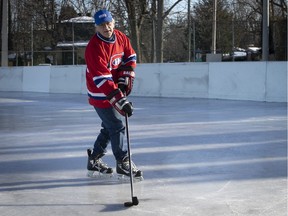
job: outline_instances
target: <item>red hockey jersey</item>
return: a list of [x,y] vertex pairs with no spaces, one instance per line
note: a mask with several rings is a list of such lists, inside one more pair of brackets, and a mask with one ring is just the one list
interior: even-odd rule
[[88,94],[89,102],[92,105],[101,108],[107,108],[111,106],[109,102],[106,98],[113,90],[117,89],[117,79],[118,81],[117,69],[121,66],[129,66],[135,68],[136,66],[136,54],[131,45],[129,38],[123,33],[118,30],[114,29],[114,35],[109,40],[101,35],[97,33],[92,37],[87,46],[85,52],[85,59],[87,67],[86,70],[86,82]]

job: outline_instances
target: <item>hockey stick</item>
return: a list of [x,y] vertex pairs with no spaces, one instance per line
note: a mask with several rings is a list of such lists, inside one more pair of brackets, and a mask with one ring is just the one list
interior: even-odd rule
[[124,205],[126,207],[130,207],[134,205],[138,205],[139,203],[137,196],[134,196],[134,191],[133,180],[132,165],[131,158],[130,141],[129,133],[128,118],[128,114],[125,114],[126,131],[127,141],[128,154],[129,164],[130,179],[131,193],[131,197],[132,201],[130,202],[125,202]]

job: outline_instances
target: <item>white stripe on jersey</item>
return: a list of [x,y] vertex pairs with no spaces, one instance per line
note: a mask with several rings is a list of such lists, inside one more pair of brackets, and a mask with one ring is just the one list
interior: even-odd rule
[[97,87],[98,88],[99,88],[108,80],[112,80],[112,76],[110,73],[109,75],[105,75],[97,76],[93,77],[93,80]]
[[97,86],[97,88],[99,88],[108,80],[104,79],[103,80],[95,86]]
[[105,97],[107,96],[103,93],[94,93],[90,92],[87,88],[87,92],[92,96],[95,97]]
[[112,76],[110,73],[109,75],[105,75],[97,76],[93,77],[93,81],[100,79],[111,78],[112,78]]

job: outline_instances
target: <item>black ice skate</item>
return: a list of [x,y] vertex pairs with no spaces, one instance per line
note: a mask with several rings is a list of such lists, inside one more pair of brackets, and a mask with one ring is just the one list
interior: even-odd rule
[[101,158],[102,156],[103,158],[104,154],[97,156],[96,158],[92,156],[92,151],[91,149],[87,149],[88,158],[87,169],[88,170],[87,175],[89,177],[99,178],[104,177],[108,177],[108,178],[113,176],[113,169],[109,167],[108,166],[108,165],[103,162]]
[[[126,177],[130,177],[129,163],[129,159],[130,158],[126,157],[121,161],[117,161],[116,167],[116,171],[120,179],[126,179]],[[131,161],[132,169],[132,173],[134,181],[142,181],[143,179],[143,174],[141,170],[137,169],[136,165]]]

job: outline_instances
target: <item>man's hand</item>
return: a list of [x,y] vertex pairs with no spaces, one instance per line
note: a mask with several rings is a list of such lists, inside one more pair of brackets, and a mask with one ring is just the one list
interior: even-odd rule
[[118,88],[127,96],[131,93],[133,86],[133,84],[135,76],[135,72],[133,71],[120,71],[119,73],[118,84]]
[[122,115],[124,116],[127,114],[129,118],[133,113],[133,108],[132,103],[130,103],[124,95],[122,91],[119,89],[117,89],[113,91],[107,96],[107,98],[112,106]]

